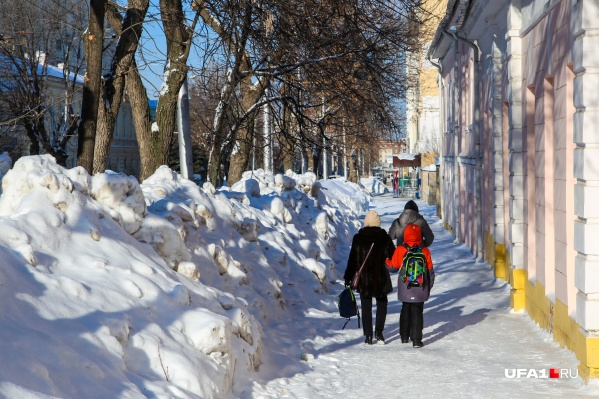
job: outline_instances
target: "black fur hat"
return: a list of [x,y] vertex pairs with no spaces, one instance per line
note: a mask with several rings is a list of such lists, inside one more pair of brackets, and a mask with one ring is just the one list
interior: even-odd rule
[[419,212],[419,210],[417,204],[412,200],[411,200],[407,202],[404,207],[404,210],[410,209],[415,211],[418,212]]

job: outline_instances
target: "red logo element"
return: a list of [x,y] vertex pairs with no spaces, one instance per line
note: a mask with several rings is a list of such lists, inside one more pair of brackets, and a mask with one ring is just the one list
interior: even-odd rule
[[559,369],[553,369],[553,368],[549,370],[549,377],[552,378],[560,378],[560,373]]

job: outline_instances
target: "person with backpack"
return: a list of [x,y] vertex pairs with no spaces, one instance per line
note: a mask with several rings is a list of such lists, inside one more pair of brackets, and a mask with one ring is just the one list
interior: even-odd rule
[[390,276],[385,262],[393,256],[395,249],[393,242],[385,230],[380,227],[380,217],[376,211],[370,211],[365,215],[364,226],[353,238],[344,278],[346,286],[350,286],[356,274],[359,273],[359,282],[357,287],[351,287],[359,292],[362,311],[362,325],[366,344],[373,344],[372,299],[376,298],[376,317],[374,337],[378,343],[384,343],[383,332],[387,314],[388,294],[393,290]]
[[411,339],[415,348],[421,348],[423,344],[422,340],[424,323],[423,316],[424,303],[428,300],[435,278],[430,250],[423,246],[421,229],[417,224],[409,224],[404,231],[402,245],[397,247],[391,260],[386,263],[393,271],[399,269],[397,286],[398,292],[398,298],[402,303],[399,325],[401,343],[408,343]]
[[415,224],[419,226],[422,233],[422,239],[423,243],[422,246],[429,247],[432,243],[434,239],[434,235],[430,227],[424,218],[419,212],[419,209],[415,201],[411,200],[404,205],[404,210],[398,218],[394,220],[389,230],[389,236],[394,240],[396,240],[396,245],[398,246],[402,245],[404,241],[403,234],[405,227],[410,224]]

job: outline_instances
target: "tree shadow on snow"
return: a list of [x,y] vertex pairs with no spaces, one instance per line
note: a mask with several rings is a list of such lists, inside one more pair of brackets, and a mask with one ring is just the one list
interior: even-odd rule
[[[479,307],[473,306],[468,309],[463,304],[466,297],[474,297],[469,299],[472,303],[476,303],[475,295],[482,294],[488,295],[493,291],[502,290],[503,287],[492,286],[493,280],[486,282],[479,282],[463,287],[459,287],[446,291],[441,292],[437,295],[433,295],[429,301],[425,303],[424,312],[424,321],[425,331],[423,339],[427,344],[431,344],[440,340],[451,334],[470,326],[475,325],[483,321],[489,313],[498,308]],[[433,331],[427,331],[427,326],[434,326]],[[500,294],[491,294],[496,298],[501,298]],[[469,311],[472,307],[477,308],[472,311]]]

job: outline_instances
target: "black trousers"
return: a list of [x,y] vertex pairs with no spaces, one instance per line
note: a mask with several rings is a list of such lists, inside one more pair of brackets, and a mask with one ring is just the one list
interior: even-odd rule
[[402,302],[402,309],[401,309],[399,326],[400,332],[400,337],[403,339],[410,339],[413,341],[422,341],[423,331],[423,312],[424,302],[418,302],[414,303],[406,302]]
[[[364,297],[360,296],[360,301],[361,299],[363,331],[365,336],[373,336],[372,305],[373,300],[372,297]],[[383,332],[387,314],[388,299],[386,295],[385,297],[376,298],[376,320],[375,331]]]

